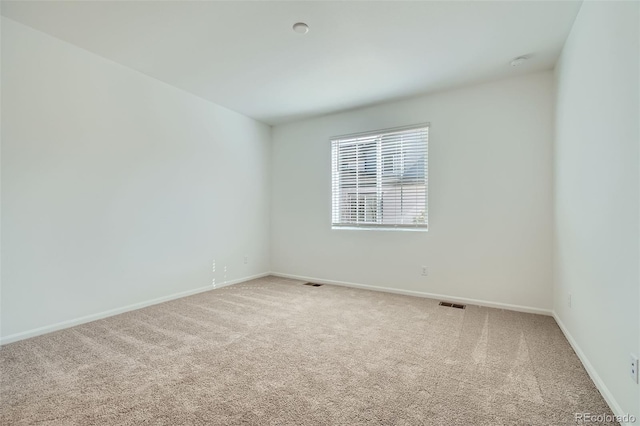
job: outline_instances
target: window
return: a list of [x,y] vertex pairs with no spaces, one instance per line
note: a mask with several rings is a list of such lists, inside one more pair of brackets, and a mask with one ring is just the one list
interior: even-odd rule
[[428,223],[427,217],[428,169],[428,124],[338,137],[331,140],[332,152],[332,227],[337,228],[343,227],[382,228],[396,229],[401,228],[426,230]]

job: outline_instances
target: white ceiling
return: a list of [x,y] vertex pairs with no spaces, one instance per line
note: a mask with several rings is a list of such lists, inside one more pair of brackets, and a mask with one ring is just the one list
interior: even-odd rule
[[[295,2],[195,1],[3,1],[3,15],[233,110],[270,124],[276,124],[305,117],[339,111],[483,81],[552,68],[555,63],[580,6],[576,1],[364,2],[299,1]],[[525,54],[533,56],[525,65],[515,68],[508,65],[512,57]],[[295,33],[291,26],[298,21],[306,22],[311,29],[305,36]]]

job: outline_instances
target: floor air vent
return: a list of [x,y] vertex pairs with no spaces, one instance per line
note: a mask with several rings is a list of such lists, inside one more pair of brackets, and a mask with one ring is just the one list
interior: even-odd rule
[[308,283],[303,284],[307,286],[319,287],[323,285],[323,284],[312,283],[308,282]]
[[439,306],[451,307],[459,309],[465,309],[466,305],[458,304],[447,302],[441,302],[440,301]]

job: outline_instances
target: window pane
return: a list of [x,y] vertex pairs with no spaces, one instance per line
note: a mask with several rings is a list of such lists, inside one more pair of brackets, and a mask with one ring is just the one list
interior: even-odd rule
[[427,228],[428,158],[428,125],[397,130],[391,130],[333,139],[332,144],[332,222],[334,226],[395,227]]

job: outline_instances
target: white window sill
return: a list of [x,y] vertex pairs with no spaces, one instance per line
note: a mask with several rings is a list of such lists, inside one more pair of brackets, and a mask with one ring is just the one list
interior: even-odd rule
[[356,226],[332,226],[331,230],[340,230],[377,231],[389,231],[412,232],[428,232],[428,227],[378,227]]

